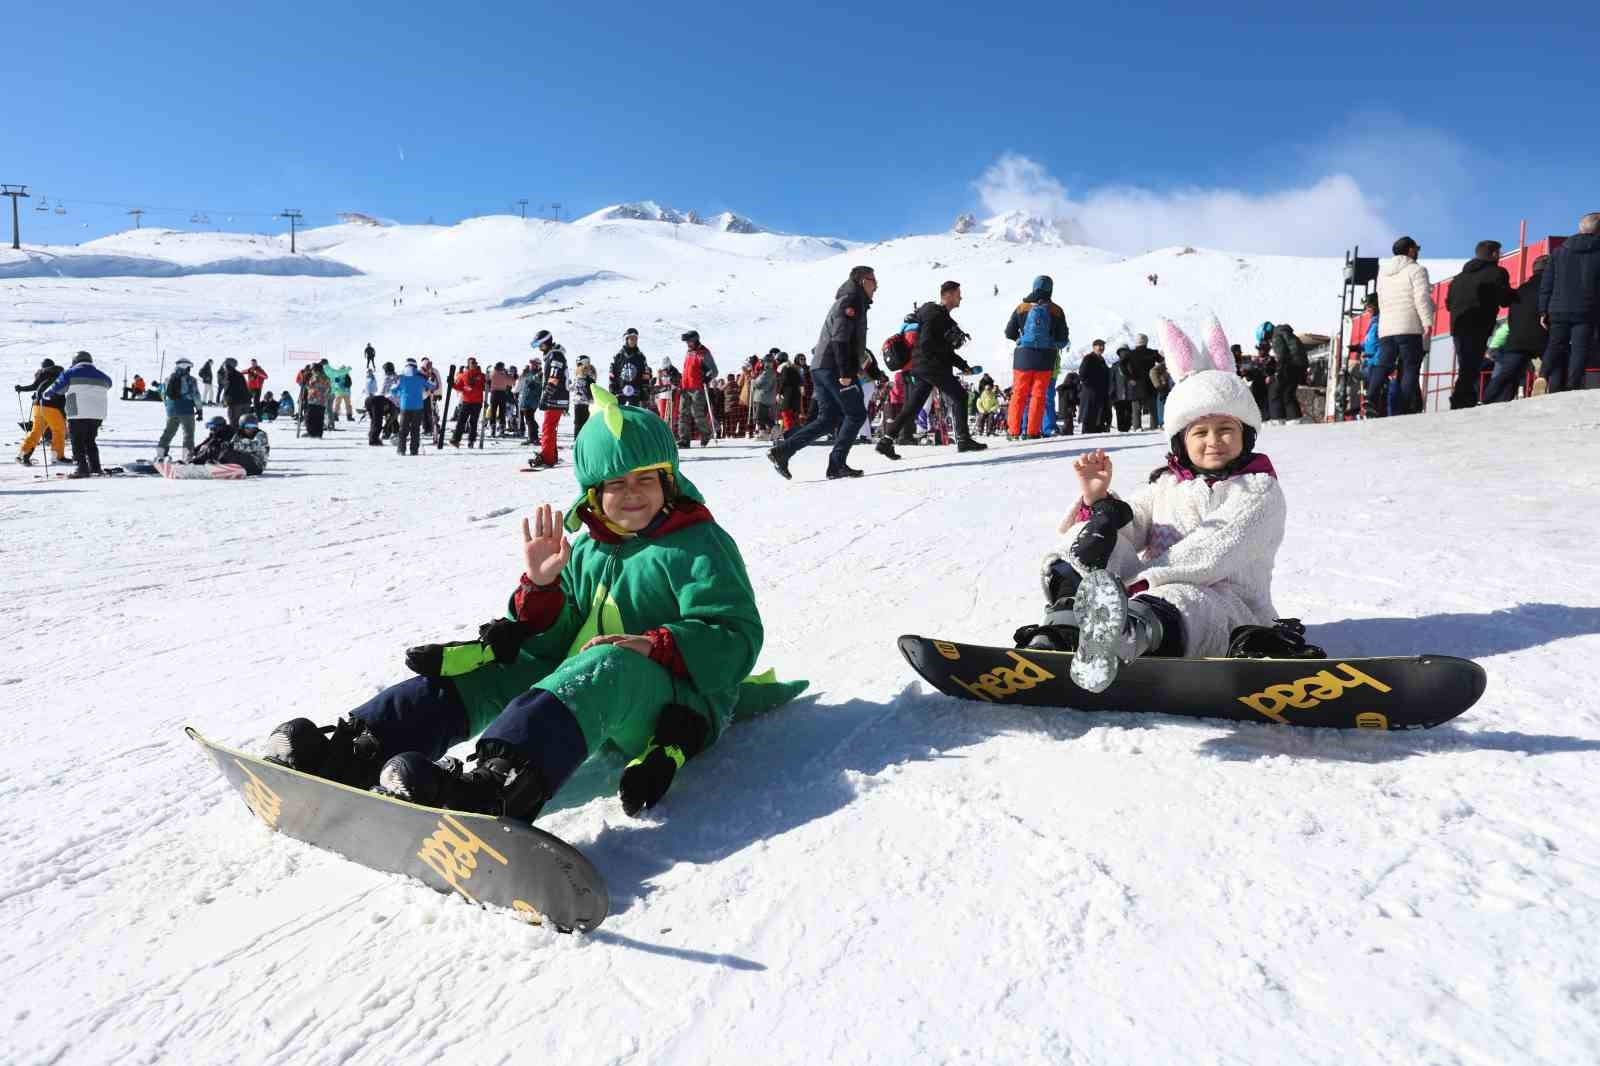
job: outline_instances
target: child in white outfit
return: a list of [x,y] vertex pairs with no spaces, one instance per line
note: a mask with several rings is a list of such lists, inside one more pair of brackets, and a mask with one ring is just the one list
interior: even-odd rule
[[[1069,546],[1045,558],[1042,577],[1050,610],[1043,625],[1022,627],[1016,636],[1018,646],[1074,651],[1086,662],[1096,654],[1124,660],[1143,655],[1206,657],[1228,655],[1231,633],[1240,626],[1273,626],[1276,614],[1271,597],[1272,567],[1284,534],[1287,504],[1270,460],[1254,450],[1262,416],[1247,383],[1237,376],[1227,339],[1213,315],[1207,328],[1208,359],[1174,323],[1162,320],[1166,361],[1177,382],[1166,403],[1166,426],[1175,429],[1166,465],[1152,474],[1149,483],[1125,500],[1111,493],[1113,463],[1102,449],[1074,461],[1081,496],[1059,527]],[[1080,585],[1086,575],[1115,578],[1113,597],[1124,598],[1125,608],[1110,604],[1112,632],[1098,632]]]

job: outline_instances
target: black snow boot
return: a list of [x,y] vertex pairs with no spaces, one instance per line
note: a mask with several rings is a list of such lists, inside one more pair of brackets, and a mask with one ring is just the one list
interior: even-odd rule
[[865,472],[845,464],[835,469],[831,469],[826,472],[826,476],[828,480],[861,478]]
[[957,453],[978,452],[987,450],[988,445],[969,437],[961,439],[957,443]]
[[504,743],[491,740],[479,742],[470,771],[460,760],[448,755],[433,763],[416,751],[394,756],[382,768],[375,791],[424,806],[478,813],[530,822],[536,818],[551,795],[537,771]]
[[387,754],[381,742],[363,720],[343,717],[335,726],[318,727],[307,718],[298,718],[279,725],[268,738],[267,760],[287,767],[365,790],[375,785]]
[[881,436],[875,445],[875,451],[886,458],[897,461],[902,458],[895,449],[893,441],[887,436]]
[[773,466],[784,479],[791,481],[792,477],[788,465],[788,457],[775,448],[771,448],[766,453],[767,457]]

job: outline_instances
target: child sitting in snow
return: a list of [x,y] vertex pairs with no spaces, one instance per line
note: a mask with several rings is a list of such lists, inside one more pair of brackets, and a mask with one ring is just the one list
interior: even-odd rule
[[[1050,607],[1043,625],[1024,626],[1016,633],[1017,646],[1074,651],[1073,678],[1081,687],[1100,692],[1114,680],[1119,663],[1143,655],[1205,657],[1228,655],[1236,627],[1273,627],[1272,568],[1285,531],[1286,502],[1270,460],[1255,450],[1262,415],[1247,384],[1237,376],[1227,339],[1213,316],[1206,331],[1209,361],[1172,322],[1162,321],[1168,370],[1178,379],[1166,403],[1166,426],[1174,430],[1166,465],[1153,473],[1145,489],[1125,500],[1111,493],[1113,463],[1102,449],[1073,462],[1082,495],[1060,526],[1070,546],[1046,557],[1041,577]],[[1289,632],[1251,630],[1273,633],[1292,643]]]
[[[573,456],[581,493],[565,516],[545,504],[522,530],[523,573],[506,616],[484,624],[476,641],[411,648],[406,663],[420,675],[383,691],[334,727],[319,728],[303,717],[280,725],[269,740],[269,758],[296,769],[428,805],[532,820],[586,758],[608,743],[634,759],[620,776],[622,804],[630,815],[661,800],[678,769],[719,735],[732,718],[779,705],[806,687],[747,678],[763,643],[763,627],[739,550],[709,513],[698,490],[680,471],[673,432],[652,410],[621,406],[598,385],[592,389],[594,415],[574,441]],[[472,736],[478,737],[472,770],[444,752]],[[570,544],[563,534],[582,526],[589,535]]]

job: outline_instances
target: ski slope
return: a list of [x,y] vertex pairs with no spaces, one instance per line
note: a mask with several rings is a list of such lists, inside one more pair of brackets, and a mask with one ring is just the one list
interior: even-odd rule
[[[593,936],[559,936],[273,835],[252,818],[180,729],[189,722],[228,744],[255,745],[276,722],[301,714],[325,720],[402,677],[405,645],[462,636],[500,608],[518,570],[518,520],[541,500],[569,501],[569,471],[520,475],[514,446],[401,460],[349,430],[302,443],[275,426],[273,476],[236,485],[136,479],[42,483],[15,466],[0,474],[6,530],[3,798],[0,981],[3,1062],[884,1062],[1588,1062],[1600,1055],[1596,1000],[1600,774],[1600,555],[1590,529],[1600,498],[1590,459],[1600,408],[1588,395],[1455,414],[1265,434],[1293,506],[1275,598],[1329,648],[1352,654],[1446,651],[1478,658],[1491,675],[1484,701],[1454,724],[1423,734],[1332,734],[1276,727],[989,708],[929,694],[893,652],[900,631],[995,639],[1036,613],[1035,564],[1070,493],[1069,455],[1103,443],[1131,481],[1159,461],[1155,434],[999,446],[978,457],[925,451],[896,466],[862,455],[870,476],[851,484],[821,481],[822,453],[802,454],[787,485],[744,443],[694,451],[685,466],[743,549],[768,626],[762,663],[814,682],[811,697],[738,730],[690,766],[655,813],[629,820],[609,794],[554,813],[542,823],[585,849],[608,876],[617,913]],[[120,403],[104,437],[111,462],[148,453],[156,405]]]
[[[693,450],[684,466],[743,551],[767,626],[761,665],[813,681],[807,698],[735,730],[686,769],[655,811],[628,819],[614,795],[570,795],[540,823],[585,850],[610,880],[614,913],[593,936],[560,936],[269,833],[238,801],[181,727],[253,749],[280,720],[332,718],[403,677],[406,645],[465,637],[501,609],[518,573],[521,516],[574,496],[570,470],[518,473],[528,451],[508,443],[402,459],[349,428],[312,442],[275,422],[270,476],[238,483],[36,480],[40,468],[0,467],[4,748],[0,768],[0,1063],[331,1064],[466,1062],[657,1063],[1575,1063],[1600,1061],[1600,698],[1600,480],[1593,463],[1600,399],[1590,393],[1387,422],[1266,429],[1262,437],[1291,503],[1274,598],[1334,654],[1452,653],[1480,660],[1490,675],[1484,700],[1450,725],[1420,734],[1318,733],[1274,726],[985,707],[931,694],[894,652],[902,631],[996,642],[1038,614],[1037,563],[1074,491],[1069,458],[1093,445],[1111,449],[1119,487],[1133,488],[1165,452],[1154,432],[996,445],[978,456],[912,449],[899,465],[858,450],[859,482],[824,482],[822,451],[803,452],[785,484],[748,442]],[[170,358],[279,351],[277,327],[354,365],[369,338],[385,360],[413,350],[522,359],[534,328],[601,340],[637,324],[653,357],[694,321],[718,354],[809,341],[848,262],[867,261],[907,299],[946,272],[970,280],[962,322],[995,333],[1032,273],[1075,274],[1124,324],[1213,298],[1204,257],[1247,260],[1251,304],[1321,306],[1330,266],[1201,252],[1156,271],[1079,248],[1037,250],[931,236],[817,255],[777,247],[789,237],[697,231],[697,250],[630,221],[563,233],[559,269],[471,251],[523,236],[365,228],[315,252],[364,271],[349,277],[34,278],[0,282],[0,374],[23,381],[41,356],[90,347],[112,373],[159,329]],[[160,405],[114,401],[100,441],[108,465],[151,454]],[[550,292],[547,304],[490,309],[552,280],[557,270],[624,274]],[[461,241],[453,259],[411,247]],[[389,304],[405,273],[406,308]]]
[[[963,281],[965,302],[955,317],[974,338],[964,355],[1009,382],[1011,345],[1002,337],[1006,319],[1040,272],[1050,274],[1073,331],[1068,366],[1099,337],[1115,348],[1141,331],[1155,337],[1157,314],[1196,324],[1213,308],[1232,337],[1249,348],[1261,320],[1287,321],[1301,330],[1331,334],[1338,322],[1341,263],[1328,259],[1239,254],[1173,247],[1130,258],[1080,245],[1017,243],[989,231],[910,236],[871,245],[808,236],[733,232],[714,226],[607,217],[604,210],[572,224],[493,215],[450,226],[344,224],[301,232],[293,256],[286,237],[138,229],[79,246],[0,251],[0,369],[46,354],[88,348],[117,379],[140,371],[149,380],[179,355],[256,357],[269,371],[289,369],[288,352],[314,352],[349,361],[371,341],[384,360],[427,354],[445,366],[473,353],[481,360],[526,362],[529,337],[550,328],[569,351],[607,363],[630,326],[653,361],[682,358],[681,333],[696,328],[728,374],[748,356],[771,349],[809,353],[834,292],[856,262],[874,266],[880,281],[869,330],[876,346],[915,304],[935,298],[945,279]],[[1446,277],[1458,264],[1429,263],[1435,277]]]

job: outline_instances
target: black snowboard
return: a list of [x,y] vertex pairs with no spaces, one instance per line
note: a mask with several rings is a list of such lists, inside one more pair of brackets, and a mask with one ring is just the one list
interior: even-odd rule
[[248,808],[273,829],[375,869],[414,877],[443,893],[454,891],[469,901],[507,907],[535,922],[549,921],[562,931],[595,929],[605,918],[609,907],[608,891],[602,876],[582,854],[561,839],[532,826],[485,815],[428,808],[318,778],[209,742],[190,726],[184,731],[210,754],[227,780],[241,793]]
[[898,639],[899,649],[913,668],[933,687],[950,696],[985,702],[1067,708],[1085,711],[1147,712],[1325,728],[1388,730],[1431,728],[1468,710],[1484,693],[1487,678],[1482,668],[1470,660],[1441,656],[1308,659],[1204,659],[1142,658],[1123,665],[1115,682],[1103,693],[1089,693],[1069,681],[1072,653],[971,645],[907,635]]

